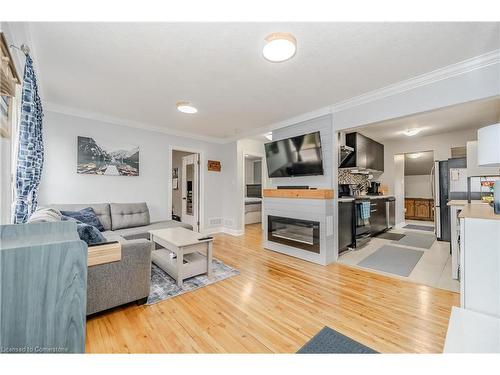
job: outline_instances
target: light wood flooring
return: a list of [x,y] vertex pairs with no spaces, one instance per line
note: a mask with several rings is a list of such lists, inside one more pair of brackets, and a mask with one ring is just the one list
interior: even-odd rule
[[324,326],[328,326],[380,352],[388,353],[403,352],[433,353],[442,352],[451,307],[459,304],[459,294],[369,272],[339,264],[320,266],[263,249],[261,245],[262,232],[259,224],[247,226],[245,236],[237,237],[224,234],[216,235],[214,243],[214,256],[241,271],[240,275],[174,298],[149,306],[128,305],[90,318],[87,323],[86,351],[92,353],[248,353],[294,353]]

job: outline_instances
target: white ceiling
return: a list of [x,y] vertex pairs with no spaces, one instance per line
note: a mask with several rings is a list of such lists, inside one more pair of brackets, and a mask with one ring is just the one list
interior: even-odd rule
[[434,151],[428,151],[426,152],[421,152],[417,154],[421,155],[417,158],[411,158],[410,155],[418,153],[406,154],[405,153],[404,171],[406,175],[429,175],[432,167],[434,163]]
[[[310,111],[500,48],[500,23],[445,23],[29,23],[44,101],[61,106],[123,119],[130,122],[206,136],[227,138]],[[295,58],[283,63],[270,63],[261,56],[264,39],[270,32],[289,31],[297,38],[298,48]],[[200,110],[196,115],[180,114],[175,107],[176,101],[189,100]]]
[[[496,123],[500,121],[500,98],[496,97],[490,99],[465,103],[415,115],[402,118],[389,120],[360,127],[351,130],[359,132],[368,137],[380,142],[402,139],[406,140],[467,129],[475,129]],[[406,130],[415,128],[419,128],[423,130],[416,135],[409,137],[402,133]]]

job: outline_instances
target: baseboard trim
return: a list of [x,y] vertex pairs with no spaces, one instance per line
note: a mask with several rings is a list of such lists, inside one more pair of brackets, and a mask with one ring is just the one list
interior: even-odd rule
[[215,228],[210,228],[203,230],[203,234],[206,235],[210,235],[214,234],[223,233],[228,234],[234,236],[241,236],[244,234],[244,230],[238,230],[230,228],[224,227],[213,227]]
[[233,236],[242,236],[244,234],[244,230],[238,230],[230,228],[224,227],[222,232]]

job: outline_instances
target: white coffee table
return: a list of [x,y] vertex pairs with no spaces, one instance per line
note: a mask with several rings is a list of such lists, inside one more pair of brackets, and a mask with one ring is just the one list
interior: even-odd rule
[[[204,274],[211,275],[213,238],[203,239],[199,238],[207,237],[196,232],[180,227],[149,231],[152,247],[152,261],[176,280],[178,286],[182,287],[183,280],[197,275]],[[158,244],[164,248],[155,250],[155,244]]]

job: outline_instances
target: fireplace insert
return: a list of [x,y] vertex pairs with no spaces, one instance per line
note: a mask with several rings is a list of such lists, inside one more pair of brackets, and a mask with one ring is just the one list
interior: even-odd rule
[[320,254],[320,222],[312,221],[268,215],[268,241],[276,242],[315,253]]

